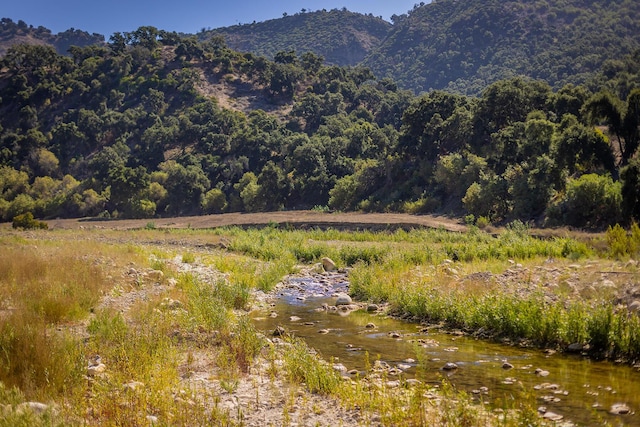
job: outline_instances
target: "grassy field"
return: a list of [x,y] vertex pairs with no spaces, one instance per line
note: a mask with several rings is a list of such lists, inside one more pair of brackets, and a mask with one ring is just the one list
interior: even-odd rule
[[[640,358],[640,320],[629,310],[640,273],[634,260],[639,233],[615,230],[580,241],[567,237],[534,239],[523,224],[514,224],[496,237],[473,228],[464,234],[437,229],[386,232],[308,231],[285,230],[275,226],[259,229],[222,228],[203,230],[148,227],[134,230],[105,229],[16,231],[5,227],[0,232],[0,425],[246,425],[256,413],[268,425],[287,425],[315,420],[313,425],[543,425],[534,408],[518,405],[496,414],[445,385],[437,389],[421,386],[391,388],[370,379],[342,380],[327,362],[316,358],[302,342],[292,340],[278,345],[255,331],[248,317],[255,290],[270,292],[283,276],[328,257],[350,271],[351,293],[357,300],[389,304],[389,312],[424,322],[522,344],[563,349],[574,343],[583,346],[595,357],[606,357],[634,362]],[[236,393],[251,396],[252,411],[225,403]]]

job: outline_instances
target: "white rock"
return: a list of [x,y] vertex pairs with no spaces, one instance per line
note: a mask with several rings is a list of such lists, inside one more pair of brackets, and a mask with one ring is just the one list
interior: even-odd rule
[[98,363],[100,364],[89,366],[87,369],[87,375],[90,376],[95,376],[104,373],[106,370],[106,365],[103,363]]
[[324,270],[328,272],[333,271],[335,271],[337,267],[334,261],[327,257],[323,257],[321,260],[322,264]]

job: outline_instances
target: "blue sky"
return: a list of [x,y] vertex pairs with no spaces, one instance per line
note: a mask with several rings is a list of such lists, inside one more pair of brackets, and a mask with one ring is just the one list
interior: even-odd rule
[[9,18],[16,22],[22,20],[33,26],[43,26],[50,29],[55,33],[72,28],[105,35],[106,39],[114,32],[132,31],[143,25],[150,25],[162,30],[190,33],[195,33],[204,28],[213,28],[282,17],[283,13],[293,14],[299,12],[304,8],[308,10],[330,9],[346,7],[350,11],[373,14],[389,21],[392,14],[401,15],[414,7],[416,0],[375,0],[299,1],[285,0],[281,1],[247,0],[241,1],[227,0],[223,1],[209,0],[27,0],[8,0],[0,9],[0,17]]

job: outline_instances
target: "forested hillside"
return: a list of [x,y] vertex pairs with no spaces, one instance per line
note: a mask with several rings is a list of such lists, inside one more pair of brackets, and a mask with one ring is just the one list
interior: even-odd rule
[[350,66],[357,65],[374,49],[378,47],[391,28],[391,24],[381,18],[337,9],[316,11],[309,11],[302,9],[301,13],[263,22],[248,23],[200,32],[197,38],[204,40],[216,35],[222,35],[230,48],[245,52],[250,52],[273,59],[277,52],[293,50],[299,53],[310,52],[323,56],[328,63],[333,65]]
[[438,0],[422,6],[416,6],[409,14],[395,17],[393,28],[384,42],[364,63],[379,76],[392,76],[402,86],[419,92],[440,89],[468,94],[478,94],[489,84],[501,79],[522,75],[532,78],[544,80],[557,89],[569,83],[578,84],[589,83],[592,75],[611,60],[615,60],[640,48],[640,2],[633,0],[565,0],[548,2],[544,0]]
[[635,156],[640,140],[640,54],[622,57],[600,74],[597,93],[584,86],[567,85],[554,92],[547,83],[516,77],[489,85],[478,98],[436,91],[416,97],[389,79],[376,79],[368,69],[327,66],[313,53],[276,52],[275,61],[229,49],[219,37],[203,42],[146,26],[130,33],[115,33],[106,46],[73,47],[70,56],[58,55],[50,46],[26,45],[12,47],[0,63],[0,218],[7,221],[27,211],[44,218],[61,216],[146,217],[236,211],[261,211],[304,208],[449,213],[467,216],[467,221],[498,222],[519,219],[541,223],[596,227],[640,217],[640,166]]
[[78,46],[84,46],[96,44],[104,44],[105,40],[103,35],[97,34],[90,34],[84,31],[78,30],[72,28],[63,32],[54,34],[48,29],[41,26],[36,28],[20,20],[17,23],[9,18],[2,18],[0,21],[0,56],[5,55],[10,46],[21,44],[49,45],[54,47],[59,54],[67,54],[68,49],[73,45]]
[[[400,11],[391,17],[392,24],[379,17],[336,9],[314,11],[303,9],[297,13],[262,22],[241,23],[228,27],[201,30],[195,37],[201,42],[222,37],[229,48],[274,60],[278,52],[293,52],[299,55],[310,52],[323,57],[328,65],[364,66],[372,70],[377,78],[390,77],[401,87],[417,94],[440,89],[455,93],[477,96],[490,84],[502,79],[520,76],[543,80],[557,90],[568,84],[583,84],[596,91],[599,83],[593,81],[600,69],[610,74],[618,71],[620,58],[640,50],[640,2],[633,0],[566,0],[549,2],[545,0],[438,0],[427,4],[421,3],[405,14]],[[34,28],[19,20],[17,24],[5,17],[0,24],[0,56],[14,43],[51,44],[63,55],[71,45],[105,44],[103,36],[72,29],[55,35],[43,27]]]

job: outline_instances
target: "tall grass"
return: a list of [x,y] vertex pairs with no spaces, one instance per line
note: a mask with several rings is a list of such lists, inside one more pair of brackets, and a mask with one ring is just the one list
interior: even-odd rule
[[593,355],[613,358],[624,358],[631,361],[640,360],[640,317],[626,309],[614,310],[612,303],[580,301],[569,303],[565,301],[549,302],[542,293],[533,293],[524,297],[513,293],[492,291],[490,285],[481,285],[478,289],[469,284],[461,285],[452,278],[433,269],[431,274],[423,275],[420,270],[396,258],[383,264],[371,266],[360,264],[350,273],[351,291],[358,299],[390,303],[392,312],[413,317],[417,320],[433,323],[443,323],[446,327],[459,328],[471,332],[482,330],[487,334],[496,338],[507,338],[515,341],[525,340],[534,345],[563,347],[573,343],[588,344]]
[[105,273],[82,253],[65,246],[44,246],[40,249],[33,246],[16,245],[7,238],[1,241],[0,266],[0,319],[0,381],[9,386],[16,386],[29,398],[51,398],[72,393],[80,385],[83,373],[84,355],[82,347],[71,335],[56,330],[53,325],[84,318],[98,301],[102,292],[109,285]]

